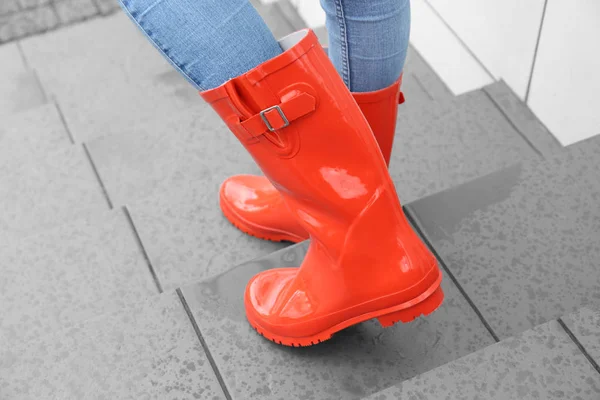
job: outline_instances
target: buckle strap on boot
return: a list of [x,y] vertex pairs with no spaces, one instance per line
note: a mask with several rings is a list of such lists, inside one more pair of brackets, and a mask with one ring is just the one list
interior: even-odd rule
[[316,99],[311,95],[305,92],[297,95],[277,105],[272,106],[265,109],[241,123],[245,130],[255,137],[287,127],[291,122],[312,112],[316,109]]

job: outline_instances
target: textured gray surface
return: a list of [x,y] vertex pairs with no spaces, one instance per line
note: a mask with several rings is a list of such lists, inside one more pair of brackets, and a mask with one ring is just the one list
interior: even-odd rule
[[[38,37],[25,40],[22,45],[29,64],[37,70],[46,91],[56,97],[75,139],[79,141],[87,141],[113,133],[124,135],[140,126],[158,124],[182,114],[206,113],[203,103],[193,86],[180,77],[177,73],[127,17],[123,12],[113,16],[70,27]],[[276,35],[281,36],[291,32],[293,28],[286,19],[282,18],[275,4],[261,5],[259,9]],[[168,135],[170,131],[166,130],[162,134]],[[70,12],[75,10],[71,7],[67,7]],[[95,46],[88,46],[91,41]],[[63,45],[69,43],[68,49]]]
[[37,7],[51,3],[51,0],[18,0],[19,5],[24,9],[33,8]]
[[61,0],[55,2],[55,6],[56,12],[62,24],[66,24],[82,20],[98,14],[99,11],[93,0]]
[[256,334],[245,319],[243,305],[244,287],[251,276],[264,269],[300,265],[307,246],[303,243],[239,266],[204,282],[183,288],[183,293],[191,309],[211,353],[234,399],[356,399],[383,389],[403,379],[407,379],[491,344],[493,340],[467,303],[447,277],[443,282],[446,299],[442,307],[429,317],[409,324],[400,324],[384,330],[373,320],[345,330],[330,340],[319,345],[306,348],[293,348],[278,346]]
[[[109,17],[97,19],[22,41],[22,48],[30,67],[36,70],[47,93],[56,99],[75,138],[81,142],[113,132],[126,132],[129,128],[155,119],[159,116],[170,115],[185,104],[167,81],[161,80],[161,75],[173,69],[136,28],[123,12]],[[189,84],[187,89],[194,93],[193,87]]]
[[116,210],[92,221],[83,220],[70,223],[23,240],[6,245],[0,255],[0,315],[0,349],[8,350],[14,346],[112,310],[135,305],[158,292],[126,217],[121,210]]
[[414,75],[420,84],[424,89],[432,98],[441,100],[446,99],[450,99],[454,97],[452,93],[446,86],[440,78],[426,62],[414,47],[409,46],[405,67],[404,69],[406,73]]
[[0,349],[0,391],[4,399],[188,399],[217,400],[225,398],[198,339],[176,294],[169,293],[158,296],[137,306],[90,320],[59,332],[49,334],[20,346]]
[[390,166],[390,173],[396,185],[401,200],[406,203],[457,185],[504,167],[523,159],[538,156],[525,140],[519,135],[484,92],[476,91],[452,99],[433,102],[425,106],[421,104],[407,104],[400,109],[397,125],[395,143]]
[[[528,157],[538,157],[532,149],[512,127],[483,92],[475,92],[455,99],[434,103],[429,107],[407,104],[399,115],[395,146],[390,171],[403,201],[408,202],[480,176]],[[114,204],[121,204],[145,197],[158,190],[167,190],[176,183],[180,187],[196,184],[203,179],[217,182],[235,173],[258,173],[258,168],[233,136],[207,105],[199,101],[192,110],[132,126],[128,130],[92,141],[89,146],[94,162]],[[180,89],[187,94],[187,86],[172,72],[162,76],[175,93]],[[189,105],[196,99],[188,99]]]
[[527,106],[516,95],[507,85],[504,81],[499,81],[483,88],[483,89],[493,100],[502,111],[511,121],[519,132],[525,136],[542,155],[549,155],[560,151],[564,148],[553,135],[548,131]]
[[17,159],[10,157],[6,159],[0,159],[0,195],[3,211],[0,215],[0,230],[5,234],[20,236],[36,232],[37,230],[55,226],[64,222],[89,213],[107,210],[107,204],[89,161],[80,147],[71,147],[42,154],[31,153]]
[[600,377],[555,320],[526,332],[517,337],[508,339],[393,387],[367,398],[371,400],[413,399],[418,400],[461,399],[567,399],[594,400],[600,398]]
[[54,104],[48,104],[3,117],[0,126],[0,164],[4,164],[10,159],[17,161],[22,157],[27,157],[31,154],[37,154],[43,157],[44,153],[71,146],[70,140],[61,120],[58,112]]
[[564,322],[584,348],[590,357],[598,364],[600,364],[600,307],[596,307],[595,309],[583,308],[562,318]]
[[[28,109],[45,103],[46,99],[45,95],[34,72],[27,69],[17,45],[13,44],[7,44],[0,46],[0,80],[0,116],[4,116],[16,112]],[[4,125],[3,121],[0,126]]]
[[18,11],[19,9],[19,3],[15,0],[5,0],[1,2],[0,3],[0,16]]
[[[132,128],[127,132],[104,137],[90,142],[89,147],[94,162],[114,204],[122,204],[140,199],[153,193],[168,192],[178,187],[200,186],[200,188],[215,188],[214,182],[220,182],[228,176],[237,173],[258,173],[259,170],[245,150],[214,112],[206,105],[199,101],[196,112],[184,113],[175,117],[158,119],[150,123]],[[213,200],[217,198],[217,191],[212,191]]]
[[[426,91],[422,85],[418,80],[415,75],[407,71],[404,75],[401,89],[405,97],[405,101],[404,105],[400,105],[400,107],[404,107],[409,104],[416,104],[414,103],[422,104],[433,99],[431,95]],[[400,112],[402,112],[402,108],[400,108]]]
[[162,286],[166,290],[188,284],[222,272],[229,267],[272,252],[285,246],[285,244],[271,242],[252,237],[241,232],[227,221],[220,211],[218,204],[218,192],[219,182],[214,180],[191,180],[186,188],[166,191],[162,194],[151,196],[129,206],[132,218],[160,282]]
[[78,22],[91,17],[110,14],[119,8],[117,0],[1,0],[0,5],[0,43],[15,40],[27,36],[41,33]]
[[107,15],[112,13],[118,10],[120,10],[120,8],[119,4],[117,0],[94,0],[98,8],[102,14]]
[[40,7],[31,9],[27,9],[4,15],[0,15],[0,43],[7,42],[21,37],[43,32],[47,30],[55,28],[59,25],[59,19],[53,8],[49,5],[45,5]]
[[600,304],[600,246],[600,211],[597,206],[600,200],[599,159],[597,155],[599,138],[571,148],[543,163],[523,163],[411,204],[407,207],[417,219],[429,240],[498,335],[503,338],[517,334],[532,327],[574,311],[587,304]]

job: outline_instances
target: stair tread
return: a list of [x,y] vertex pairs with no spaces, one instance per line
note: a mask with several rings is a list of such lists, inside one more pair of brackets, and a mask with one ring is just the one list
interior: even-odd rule
[[177,399],[188,398],[224,400],[225,396],[222,390],[178,296],[174,293],[167,293],[142,302],[137,305],[82,322],[65,329],[47,334],[25,344],[0,348],[0,381],[4,398],[67,398],[71,399],[106,398],[144,398]]
[[18,112],[2,117],[0,124],[0,157],[5,163],[8,158],[15,159],[22,157],[26,157],[30,154],[41,154],[70,146],[69,137],[61,120],[60,115],[55,105],[50,103],[34,107],[28,110]]
[[600,256],[600,227],[597,223],[600,213],[597,206],[600,195],[600,182],[597,172],[600,168],[600,137],[596,137],[553,156],[544,161],[527,161],[415,202],[406,207],[417,221],[431,244],[480,310],[483,316],[500,338],[510,337],[532,327],[575,310],[587,304],[600,303],[600,299],[590,295],[600,286],[600,271],[597,267]]
[[224,271],[232,265],[236,265],[253,258],[271,253],[288,245],[259,239],[248,235],[233,226],[223,217],[218,205],[218,193],[221,179],[207,181],[200,179],[196,182],[190,181],[188,187],[169,190],[165,195],[150,196],[127,205],[134,223],[161,284],[166,291],[190,282],[201,280]]
[[504,81],[499,81],[483,88],[483,89],[493,100],[506,116],[515,126],[534,146],[541,154],[547,156],[561,151],[563,147],[559,142],[545,127],[527,106],[508,86]]
[[557,321],[551,321],[527,331],[513,338],[509,338],[411,379],[400,383],[381,392],[369,396],[364,400],[386,400],[410,398],[417,398],[422,400],[447,398],[458,399],[494,399],[505,398],[515,399],[532,398],[555,399],[575,398],[593,400],[600,396],[600,376],[572,341]]
[[97,214],[95,218],[80,219],[23,239],[3,242],[4,246],[0,256],[0,287],[4,288],[0,294],[0,313],[4,316],[0,322],[0,353],[49,333],[73,326],[78,323],[101,314],[135,304],[159,293],[127,219],[122,210]]
[[[207,105],[199,104],[197,113],[141,125],[126,134],[115,134],[96,139],[88,144],[92,159],[114,205],[130,204],[131,214],[165,287],[176,287],[190,279],[202,279],[225,268],[276,250],[278,245],[245,236],[224,219],[218,205],[218,187],[226,177],[241,173],[260,174],[253,160]],[[396,143],[390,169],[401,199],[407,202],[469,180],[528,157],[539,157],[507,121],[483,92],[476,92],[462,97],[406,106],[407,112],[400,111]]]
[[[455,97],[438,75],[434,71],[415,48],[411,45],[409,45],[404,69],[405,74],[412,75],[417,79],[420,85],[429,95],[432,99],[450,99]],[[408,93],[407,101],[410,101],[410,93]]]
[[47,103],[45,94],[35,73],[27,68],[23,61],[21,54],[16,44],[12,43],[0,46],[0,58],[3,62],[0,65],[0,116],[8,115]]
[[28,235],[39,229],[48,228],[83,215],[109,209],[107,203],[90,163],[81,147],[69,147],[62,149],[40,153],[33,152],[17,158],[9,157],[0,161],[0,196],[3,202],[3,211],[0,215],[0,235],[23,236]]
[[[402,200],[409,201],[436,192],[492,171],[528,157],[537,157],[535,153],[483,92],[478,91],[459,98],[424,105],[415,103],[400,110],[396,133],[397,137],[390,170],[395,181],[400,182],[399,188]],[[127,130],[93,140],[88,144],[93,160],[114,203],[121,204],[148,196],[159,186],[170,187],[169,181],[189,179],[196,181],[198,176],[222,178],[237,173],[257,173],[258,169],[239,143],[207,105],[198,104],[194,113],[182,113],[173,118],[166,118],[131,126]]]
[[600,307],[593,307],[591,308],[585,307],[562,318],[565,324],[573,334],[584,349],[597,365],[600,365]]
[[515,129],[485,93],[481,89],[453,98],[444,99],[426,104],[409,104],[400,108],[396,131],[395,145],[390,164],[390,173],[397,187],[401,200],[406,203],[446,189],[525,159],[540,157]]
[[168,115],[182,106],[178,96],[174,95],[166,99],[165,84],[161,77],[174,69],[169,64],[133,24],[124,13],[117,13],[108,17],[96,19],[42,35],[25,39],[20,44],[30,67],[36,70],[46,92],[58,102],[69,128],[78,142],[111,132],[114,127],[123,128],[163,115]]
[[250,327],[245,318],[242,294],[249,278],[261,270],[299,265],[306,251],[306,243],[301,243],[238,266],[210,279],[183,287],[182,291],[197,322],[207,345],[233,399],[247,399],[251,393],[259,393],[261,399],[288,398],[291,392],[295,398],[328,399],[356,399],[387,387],[401,379],[407,379],[493,343],[493,339],[449,278],[445,277],[442,284],[447,299],[440,309],[425,319],[419,319],[409,324],[399,324],[383,330],[374,320],[341,331],[330,340],[313,347],[301,349],[283,348],[262,338]]

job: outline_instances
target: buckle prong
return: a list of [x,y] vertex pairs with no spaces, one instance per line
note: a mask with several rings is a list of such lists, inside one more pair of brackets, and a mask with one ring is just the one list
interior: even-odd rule
[[284,125],[277,129],[281,129],[286,127],[290,125],[289,121],[281,109],[279,105],[275,105],[270,107],[269,107],[259,113],[261,118],[267,127],[268,130],[272,132],[276,131],[268,120],[266,116],[265,117],[265,113],[272,110],[276,110],[284,122]]

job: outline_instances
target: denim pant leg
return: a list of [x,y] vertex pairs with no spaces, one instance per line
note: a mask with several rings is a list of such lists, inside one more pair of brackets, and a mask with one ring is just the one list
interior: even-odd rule
[[410,0],[321,0],[321,4],[327,15],[326,23],[329,36],[329,54],[333,63],[351,91],[356,92],[362,92],[378,90],[388,86],[398,79],[404,66],[408,44],[410,28]]
[[119,0],[124,10],[155,46],[174,66],[183,75],[199,90],[212,89],[235,77],[276,56],[283,51],[260,16],[248,0]]

